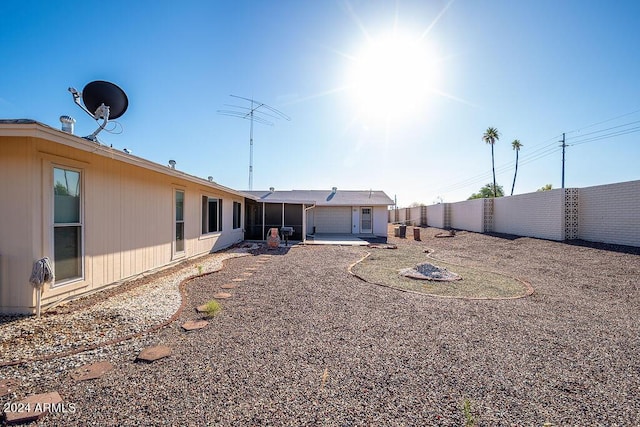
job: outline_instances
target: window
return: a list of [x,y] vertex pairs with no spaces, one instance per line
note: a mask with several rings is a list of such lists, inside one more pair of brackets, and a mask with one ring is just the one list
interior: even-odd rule
[[237,229],[241,228],[241,215],[242,207],[241,203],[237,202],[233,202],[233,229]]
[[184,252],[185,248],[184,243],[184,191],[176,190],[175,195],[175,253]]
[[222,231],[222,199],[213,198],[206,196],[202,196],[202,234],[205,234]]
[[83,225],[81,195],[81,175],[79,171],[54,167],[53,172],[54,207],[53,211],[54,219],[54,261],[56,281],[63,282],[83,277],[82,246],[82,229]]

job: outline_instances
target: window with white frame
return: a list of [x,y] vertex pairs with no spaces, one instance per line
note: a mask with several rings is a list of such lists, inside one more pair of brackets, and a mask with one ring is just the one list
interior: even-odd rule
[[233,202],[233,229],[238,229],[242,227],[241,222],[241,217],[242,207],[241,203],[237,202]]
[[185,248],[184,237],[184,231],[185,227],[184,220],[184,201],[185,195],[184,191],[176,190],[175,193],[175,252],[177,253],[184,252]]
[[57,284],[83,277],[83,227],[82,196],[82,176],[80,171],[59,167],[53,167],[53,189],[54,193],[53,212],[53,229],[54,265]]
[[202,234],[205,234],[222,231],[222,199],[215,198],[207,196],[202,196]]

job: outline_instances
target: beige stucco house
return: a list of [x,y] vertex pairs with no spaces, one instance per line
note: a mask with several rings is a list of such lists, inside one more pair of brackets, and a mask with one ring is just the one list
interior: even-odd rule
[[48,256],[53,262],[56,278],[54,285],[45,285],[42,296],[42,307],[110,285],[145,272],[167,266],[185,259],[225,248],[244,239],[243,208],[246,194],[50,127],[31,120],[0,120],[0,313],[31,313],[35,310],[36,294],[29,281],[34,261]]

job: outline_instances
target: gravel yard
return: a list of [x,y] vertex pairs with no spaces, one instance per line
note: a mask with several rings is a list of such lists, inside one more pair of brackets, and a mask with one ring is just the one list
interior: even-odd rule
[[[365,255],[367,247],[305,246],[228,260],[223,270],[194,280],[188,286],[187,306],[180,319],[164,329],[137,339],[83,354],[84,361],[109,360],[116,367],[99,379],[78,383],[68,377],[69,358],[46,363],[44,371],[38,363],[2,368],[0,378],[32,378],[13,394],[0,399],[1,403],[18,400],[29,394],[57,390],[65,401],[75,403],[76,412],[49,414],[38,425],[335,425],[464,426],[463,401],[467,398],[479,426],[592,425],[621,426],[640,425],[640,255],[526,238],[508,238],[461,232],[449,239],[432,238],[440,229],[422,229],[422,240],[389,238],[389,242],[435,249],[434,256],[447,262],[486,269],[524,279],[534,287],[534,295],[516,300],[473,300],[436,298],[368,284],[349,274],[347,268]],[[230,282],[238,285],[222,303],[223,309],[205,329],[186,333],[179,327],[184,321],[200,318],[193,310]],[[172,347],[173,355],[150,364],[133,362],[139,349],[154,343]]]

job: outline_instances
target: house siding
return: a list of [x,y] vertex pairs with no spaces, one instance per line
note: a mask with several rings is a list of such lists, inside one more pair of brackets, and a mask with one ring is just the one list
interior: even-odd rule
[[[3,219],[0,229],[0,312],[32,312],[35,305],[35,294],[28,282],[33,262],[46,255],[53,260],[53,187],[52,170],[54,165],[79,169],[82,173],[84,217],[83,231],[84,261],[84,279],[54,287],[46,286],[43,293],[43,306],[65,298],[77,296],[143,273],[169,265],[174,262],[221,249],[244,239],[242,229],[233,230],[233,200],[244,204],[244,199],[240,196],[188,180],[154,171],[45,139],[19,136],[9,137],[0,138],[0,178],[4,184],[0,188],[0,213]],[[223,198],[223,232],[201,235],[201,195]],[[174,215],[173,199],[176,188],[185,191],[185,252],[178,257],[173,253]]]

